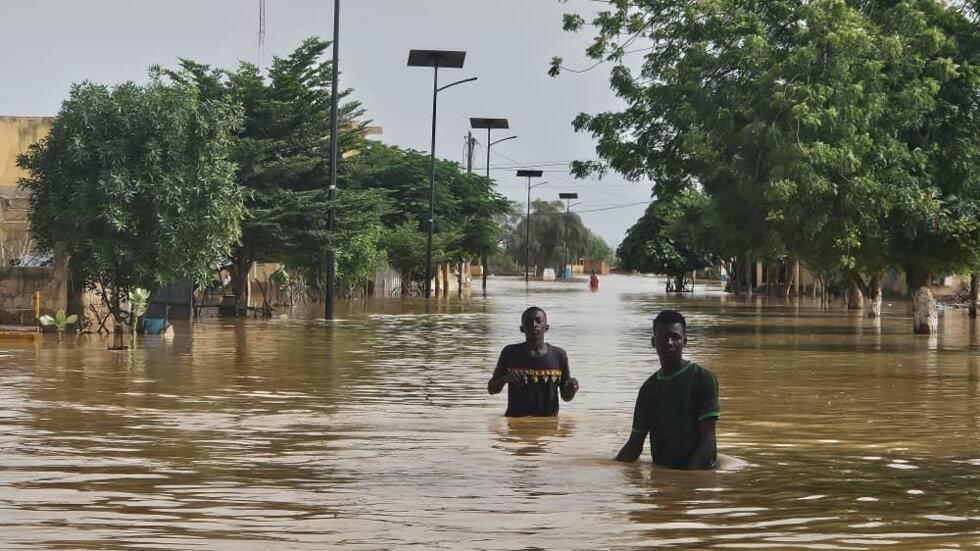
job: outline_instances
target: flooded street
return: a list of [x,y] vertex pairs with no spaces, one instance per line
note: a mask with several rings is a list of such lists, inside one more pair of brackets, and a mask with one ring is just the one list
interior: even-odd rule
[[[959,310],[942,315],[939,337],[914,337],[906,303],[886,303],[880,323],[851,312],[761,297],[737,299],[702,285],[694,296],[667,297],[660,279],[609,276],[598,293],[588,293],[587,283],[535,283],[526,295],[522,279],[491,279],[487,297],[439,299],[427,313],[424,301],[391,299],[344,305],[333,329],[316,320],[218,321],[179,326],[172,342],[147,337],[133,353],[113,353],[97,338],[0,341],[0,549],[630,549],[675,547],[693,549],[962,549],[980,546],[980,329]],[[665,306],[683,310],[691,327],[687,356],[716,373],[720,386],[719,451],[747,463],[727,472],[678,472],[651,468],[648,446],[635,465],[611,460],[629,434],[635,393],[657,365],[649,340],[651,318]],[[519,313],[533,303],[546,309],[552,327],[547,340],[565,348],[582,391],[553,419],[505,419],[506,393],[489,397],[485,387],[501,347],[520,340]]]

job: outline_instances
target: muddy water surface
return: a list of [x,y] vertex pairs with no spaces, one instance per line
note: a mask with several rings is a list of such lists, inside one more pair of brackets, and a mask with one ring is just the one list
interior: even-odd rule
[[[491,279],[488,297],[440,300],[427,310],[423,302],[394,300],[356,303],[332,329],[311,317],[240,323],[215,321],[179,326],[172,342],[148,337],[134,353],[110,353],[100,340],[0,340],[0,549],[635,549],[672,547],[691,549],[965,549],[980,546],[980,328],[956,310],[943,314],[939,338],[912,337],[906,304],[892,303],[879,324],[842,310],[824,311],[809,303],[735,299],[709,287],[682,299],[665,296],[660,279],[606,277],[599,293],[588,293],[587,282],[535,284],[527,295],[521,280]],[[657,365],[649,343],[649,319],[668,305],[684,310],[691,326],[689,356],[717,373],[721,389],[720,451],[748,464],[727,472],[693,473],[652,469],[647,450],[636,465],[610,460],[628,435],[635,392]],[[582,392],[553,419],[504,419],[505,395],[487,396],[484,388],[501,346],[520,340],[518,313],[533,302],[548,310],[552,327],[548,340],[566,348]]]

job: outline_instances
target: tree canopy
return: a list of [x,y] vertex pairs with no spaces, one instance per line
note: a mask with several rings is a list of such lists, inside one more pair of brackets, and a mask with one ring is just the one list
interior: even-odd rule
[[109,292],[107,304],[119,323],[120,302],[128,290],[138,287],[156,289],[176,280],[188,278],[202,282],[239,237],[243,206],[242,190],[235,184],[232,135],[241,122],[241,108],[225,102],[201,97],[196,89],[180,82],[170,84],[155,74],[146,86],[129,82],[113,87],[88,83],[74,85],[55,119],[49,134],[18,159],[18,165],[30,173],[20,183],[28,191],[31,208],[30,223],[39,250],[68,253],[74,273],[88,286]]
[[[246,215],[242,222],[242,236],[231,256],[231,263],[238,269],[235,290],[240,302],[244,302],[245,278],[254,261],[291,261],[295,267],[313,274],[322,274],[326,248],[330,245],[328,233],[322,223],[328,213],[327,190],[329,178],[330,117],[332,65],[325,53],[331,43],[310,37],[286,58],[274,58],[266,77],[254,64],[242,62],[236,70],[218,69],[189,60],[181,60],[181,71],[167,73],[198,88],[203,96],[242,105],[244,120],[234,138],[233,159],[238,164],[237,183],[245,192]],[[364,111],[359,102],[350,99],[351,90],[341,91],[339,152],[342,162],[338,168],[342,188],[347,188],[347,159],[364,145],[365,128]],[[335,241],[336,246],[366,244],[371,238],[350,234],[355,228],[347,225],[348,239]],[[338,263],[354,258],[356,251],[337,250]],[[364,205],[378,204],[349,194],[345,200]],[[349,274],[358,271],[352,266],[338,266],[337,274]],[[376,229],[369,225],[364,231],[376,234]]]
[[[580,216],[573,211],[566,214],[566,205],[561,201],[534,200],[531,205],[530,222],[530,264],[539,270],[548,267],[560,270],[563,262],[583,259],[612,261],[612,249],[599,237],[594,234],[584,224]],[[516,213],[509,218],[504,239],[504,255],[512,265],[523,266],[525,262],[526,248],[527,217]]]
[[704,237],[695,234],[699,231],[696,220],[690,220],[698,208],[704,206],[706,198],[701,194],[687,193],[676,198],[655,201],[649,205],[640,220],[628,230],[616,253],[624,270],[663,274],[682,280],[686,273],[711,266],[718,261]]
[[[839,0],[774,0],[770,2],[633,0],[612,2],[590,22],[596,36],[586,55],[610,66],[610,86],[626,105],[621,110],[577,116],[573,127],[596,137],[599,161],[574,164],[577,175],[615,170],[630,179],[651,178],[657,198],[671,198],[692,190],[705,194],[716,208],[710,218],[733,232],[725,246],[755,257],[789,256],[800,259],[816,272],[836,272],[853,277],[878,274],[888,267],[904,268],[909,275],[961,269],[975,262],[980,236],[980,191],[976,183],[980,146],[977,101],[980,34],[972,13],[937,0],[916,0],[892,3]],[[587,24],[580,15],[566,15],[565,29],[576,32]],[[564,60],[555,58],[551,73],[559,73]]]

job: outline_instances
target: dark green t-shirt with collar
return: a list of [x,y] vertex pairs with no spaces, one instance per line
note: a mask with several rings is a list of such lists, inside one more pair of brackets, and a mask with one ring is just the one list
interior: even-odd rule
[[[692,362],[687,362],[681,369],[670,375],[664,375],[662,370],[651,375],[640,389],[634,411],[633,432],[650,434],[651,453],[654,463],[670,468],[685,468],[700,442],[699,424],[703,419],[718,418],[720,414],[717,379],[710,371]],[[713,468],[717,462],[717,450],[712,450],[711,463],[703,468]]]

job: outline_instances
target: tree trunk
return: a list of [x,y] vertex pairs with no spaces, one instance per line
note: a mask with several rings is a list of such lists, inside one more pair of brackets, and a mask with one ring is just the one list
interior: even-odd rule
[[488,260],[485,254],[481,257],[482,269],[482,290],[485,292],[487,288],[488,266]]
[[853,280],[848,282],[848,310],[859,310],[862,308],[863,292]]
[[863,280],[859,274],[854,274],[854,278],[864,297],[866,313],[869,318],[878,318],[881,316],[882,294],[882,288],[881,273],[874,274],[865,286]]
[[411,272],[410,271],[406,272],[402,272],[400,276],[401,281],[400,296],[407,296],[410,294],[411,276]]
[[980,276],[980,272],[971,272],[970,285],[969,314],[970,318],[977,318],[978,304],[980,301],[980,282],[978,282],[978,276]]
[[442,292],[444,297],[448,296],[449,289],[450,285],[449,283],[450,279],[450,262],[446,262],[442,264],[443,284]]
[[114,286],[112,290],[112,313],[114,322],[113,337],[113,349],[117,350],[121,350],[125,348],[124,343],[124,337],[125,331],[121,316],[121,291],[118,286]]
[[458,294],[461,295],[463,294],[464,282],[464,266],[466,265],[466,261],[464,259],[460,259],[458,263]]
[[753,262],[750,261],[750,258],[747,254],[743,263],[744,281],[746,292],[750,297],[753,293],[753,289],[752,272]]
[[790,275],[787,279],[783,294],[783,298],[788,298],[792,295],[798,295],[799,291],[798,287],[799,283],[799,261],[792,261],[792,270]]
[[237,316],[243,316],[247,315],[250,298],[250,285],[249,276],[253,263],[247,256],[242,255],[234,258],[235,273],[232,278],[232,288],[235,298]]
[[938,329],[938,309],[930,285],[922,285],[917,289],[913,295],[913,332],[916,334],[934,334]]

